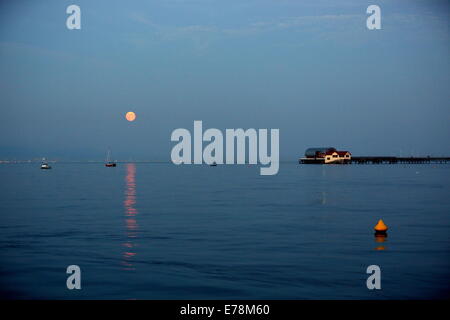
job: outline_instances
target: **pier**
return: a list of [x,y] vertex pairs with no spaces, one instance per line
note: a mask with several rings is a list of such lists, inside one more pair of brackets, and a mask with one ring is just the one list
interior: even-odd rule
[[299,164],[400,164],[418,164],[441,163],[445,163],[450,162],[450,157],[433,157],[429,156],[423,157],[413,157],[377,156],[354,156],[348,151],[339,151],[332,147],[320,147],[318,148],[308,148],[305,152],[305,157],[299,159]]
[[399,164],[397,163],[404,164],[417,164],[438,163],[445,163],[450,162],[450,157],[403,157],[381,156],[353,156],[349,162],[349,163],[362,164]]
[[[382,156],[353,156],[351,159],[340,162],[332,162],[335,164],[430,164],[432,163],[437,164],[442,163],[446,163],[450,162],[450,157],[404,157]],[[325,164],[324,160],[315,158],[315,159],[302,158],[298,160],[300,164]]]

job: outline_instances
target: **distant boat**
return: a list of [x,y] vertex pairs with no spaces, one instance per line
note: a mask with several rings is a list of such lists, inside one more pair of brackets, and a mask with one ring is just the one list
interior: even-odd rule
[[211,166],[217,166],[217,164],[214,160],[214,162],[209,165]]
[[51,167],[45,160],[45,158],[43,158],[41,165],[41,169],[51,169]]
[[108,150],[107,156],[105,164],[106,167],[116,167],[116,163],[115,162],[110,160],[110,153],[111,153],[109,149]]

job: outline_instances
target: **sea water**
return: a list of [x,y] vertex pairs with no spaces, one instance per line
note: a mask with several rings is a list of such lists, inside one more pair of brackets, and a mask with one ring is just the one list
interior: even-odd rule
[[[2,298],[15,299],[394,299],[445,298],[450,296],[450,164],[402,165],[302,165],[287,162],[280,164],[279,174],[272,176],[259,176],[259,166],[241,165],[174,165],[170,163],[119,163],[116,168],[107,168],[101,163],[54,163],[52,170],[39,170],[39,164],[0,164],[0,292]],[[68,265],[78,265],[81,270],[81,290],[69,290],[66,285]],[[371,265],[379,265],[381,272],[381,290],[368,290],[366,268]],[[389,226],[388,237],[381,239],[374,237],[373,228],[380,218]]]

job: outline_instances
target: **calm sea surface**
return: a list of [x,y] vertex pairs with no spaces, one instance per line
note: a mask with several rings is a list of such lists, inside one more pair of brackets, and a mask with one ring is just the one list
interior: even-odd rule
[[[39,170],[39,164],[0,164],[0,293],[3,298],[62,299],[330,299],[442,298],[450,296],[450,165],[362,165],[330,166],[281,163],[279,174],[275,176],[259,176],[259,166],[206,166],[162,164],[120,164],[115,168],[107,168],[100,164],[70,164],[56,163],[51,170]],[[73,264],[81,267],[82,290],[67,290],[66,285],[66,267]],[[366,267],[374,264],[380,266],[382,290],[368,290],[366,286]],[[388,237],[377,241],[373,233],[373,227],[381,217],[389,227]]]

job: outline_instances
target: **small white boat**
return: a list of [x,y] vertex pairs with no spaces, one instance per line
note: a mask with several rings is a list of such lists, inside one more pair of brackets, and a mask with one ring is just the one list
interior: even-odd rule
[[44,158],[42,163],[41,165],[41,169],[51,169],[51,167],[45,160],[45,158]]

